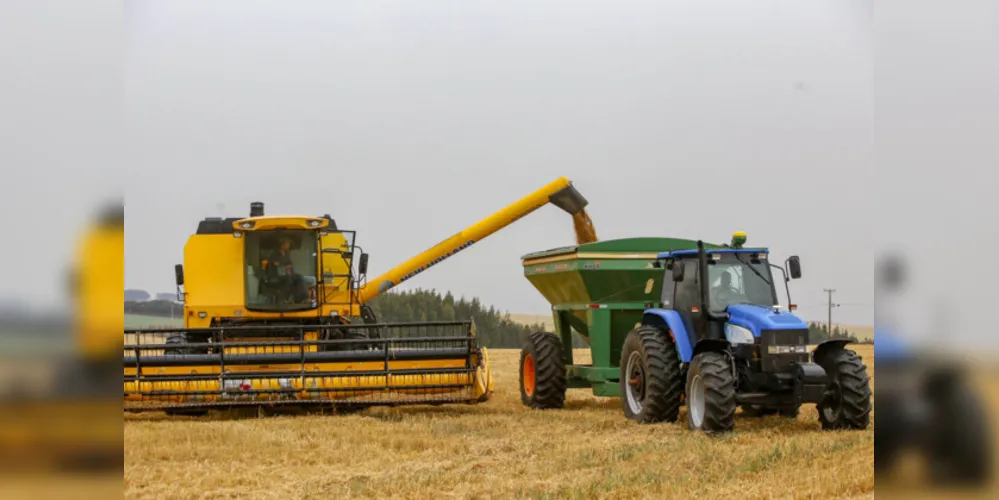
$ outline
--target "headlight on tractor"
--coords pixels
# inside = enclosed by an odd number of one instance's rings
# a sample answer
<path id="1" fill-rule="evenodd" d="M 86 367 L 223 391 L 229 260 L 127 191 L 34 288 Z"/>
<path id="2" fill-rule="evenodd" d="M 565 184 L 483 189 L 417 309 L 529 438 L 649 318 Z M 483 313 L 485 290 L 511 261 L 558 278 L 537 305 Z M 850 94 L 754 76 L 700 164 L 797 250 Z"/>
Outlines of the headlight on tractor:
<path id="1" fill-rule="evenodd" d="M 755 341 L 752 332 L 747 328 L 729 323 L 726 323 L 724 331 L 727 340 L 732 344 L 754 344 Z"/>

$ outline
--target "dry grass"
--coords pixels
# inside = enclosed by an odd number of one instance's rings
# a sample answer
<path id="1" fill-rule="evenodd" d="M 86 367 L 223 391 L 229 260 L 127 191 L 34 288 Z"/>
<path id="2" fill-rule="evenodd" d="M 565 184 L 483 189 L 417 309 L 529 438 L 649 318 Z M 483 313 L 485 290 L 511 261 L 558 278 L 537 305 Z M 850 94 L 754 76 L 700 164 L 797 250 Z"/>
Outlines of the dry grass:
<path id="1" fill-rule="evenodd" d="M 822 432 L 813 406 L 806 406 L 797 420 L 737 418 L 737 432 L 715 439 L 686 430 L 685 424 L 638 425 L 623 417 L 619 400 L 593 397 L 587 390 L 569 390 L 566 409 L 551 411 L 530 410 L 520 405 L 516 350 L 493 351 L 497 394 L 483 405 L 371 409 L 350 416 L 314 416 L 169 418 L 159 414 L 125 415 L 125 495 L 129 498 L 336 498 L 349 496 L 413 498 L 466 497 L 674 498 L 717 497 L 873 497 L 873 425 L 863 432 Z M 874 362 L 870 345 L 858 349 L 868 363 Z"/>

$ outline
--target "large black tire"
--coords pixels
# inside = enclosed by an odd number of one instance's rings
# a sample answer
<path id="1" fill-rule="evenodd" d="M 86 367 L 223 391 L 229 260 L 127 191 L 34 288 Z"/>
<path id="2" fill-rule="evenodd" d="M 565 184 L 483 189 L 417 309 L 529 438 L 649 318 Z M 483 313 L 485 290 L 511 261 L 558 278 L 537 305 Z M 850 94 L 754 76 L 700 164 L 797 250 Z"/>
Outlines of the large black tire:
<path id="1" fill-rule="evenodd" d="M 553 333 L 535 332 L 528 336 L 521 351 L 519 375 L 521 399 L 525 406 L 536 409 L 556 409 L 564 407 L 567 380 L 561 339 Z"/>
<path id="2" fill-rule="evenodd" d="M 979 401 L 967 386 L 962 383 L 952 387 L 938 399 L 932 402 L 934 417 L 927 435 L 931 438 L 927 448 L 930 476 L 934 483 L 943 486 L 981 486 L 989 482 L 992 469 L 992 442 L 986 415 Z"/>
<path id="3" fill-rule="evenodd" d="M 689 430 L 700 430 L 710 435 L 728 432 L 734 428 L 737 405 L 735 385 L 735 380 L 730 359 L 723 353 L 709 351 L 700 353 L 694 357 L 688 370 L 686 395 Z"/>
<path id="4" fill-rule="evenodd" d="M 623 345 L 620 366 L 621 401 L 626 417 L 639 423 L 674 422 L 678 420 L 683 397 L 683 381 L 678 357 L 675 346 L 666 332 L 654 326 L 645 325 L 637 327 L 628 334 Z"/>
<path id="5" fill-rule="evenodd" d="M 869 426 L 872 403 L 870 380 L 867 374 L 867 368 L 860 357 L 853 350 L 842 349 L 823 356 L 816 360 L 825 371 L 829 379 L 824 399 L 816 405 L 823 430 L 865 429 Z"/>

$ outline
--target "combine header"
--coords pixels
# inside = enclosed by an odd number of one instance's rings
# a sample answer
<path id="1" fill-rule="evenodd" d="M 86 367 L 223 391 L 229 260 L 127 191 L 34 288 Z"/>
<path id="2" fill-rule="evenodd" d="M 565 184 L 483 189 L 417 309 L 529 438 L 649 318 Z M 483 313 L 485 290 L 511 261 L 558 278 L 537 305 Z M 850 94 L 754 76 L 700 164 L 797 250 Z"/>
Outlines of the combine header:
<path id="1" fill-rule="evenodd" d="M 474 403 L 487 401 L 493 389 L 487 349 L 479 344 L 473 321 L 402 323 L 379 323 L 367 302 L 550 202 L 573 215 L 578 241 L 596 239 L 584 209 L 588 202 L 562 177 L 368 282 L 368 254 L 355 244 L 355 232 L 339 229 L 331 216 L 265 216 L 262 203 L 252 203 L 249 218 L 205 218 L 184 247 L 184 264 L 175 266 L 178 294 L 183 298 L 185 328 L 125 330 L 124 354 L 124 398 L 126 411 L 164 410 L 169 413 L 202 414 L 211 409 L 239 406 L 360 407 L 375 405 Z"/>

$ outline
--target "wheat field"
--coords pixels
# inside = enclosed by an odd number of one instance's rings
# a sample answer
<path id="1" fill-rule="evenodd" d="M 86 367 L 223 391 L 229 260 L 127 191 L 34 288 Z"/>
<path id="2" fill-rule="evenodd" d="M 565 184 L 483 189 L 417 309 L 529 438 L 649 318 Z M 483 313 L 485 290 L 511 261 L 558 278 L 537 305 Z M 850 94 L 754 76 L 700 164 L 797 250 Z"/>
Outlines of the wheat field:
<path id="1" fill-rule="evenodd" d="M 684 423 L 640 425 L 625 419 L 618 399 L 596 398 L 587 390 L 570 389 L 563 410 L 529 410 L 521 405 L 518 386 L 518 350 L 491 350 L 496 384 L 496 395 L 485 404 L 431 407 L 373 408 L 353 415 L 256 416 L 223 414 L 204 417 L 167 417 L 161 414 L 124 415 L 124 491 L 126 498 L 337 498 L 348 497 L 393 498 L 676 498 L 741 496 L 746 498 L 873 497 L 873 423 L 867 431 L 821 432 L 813 405 L 804 406 L 798 419 L 737 417 L 736 432 L 716 439 L 688 431 Z M 857 346 L 873 375 L 871 346 Z"/>

